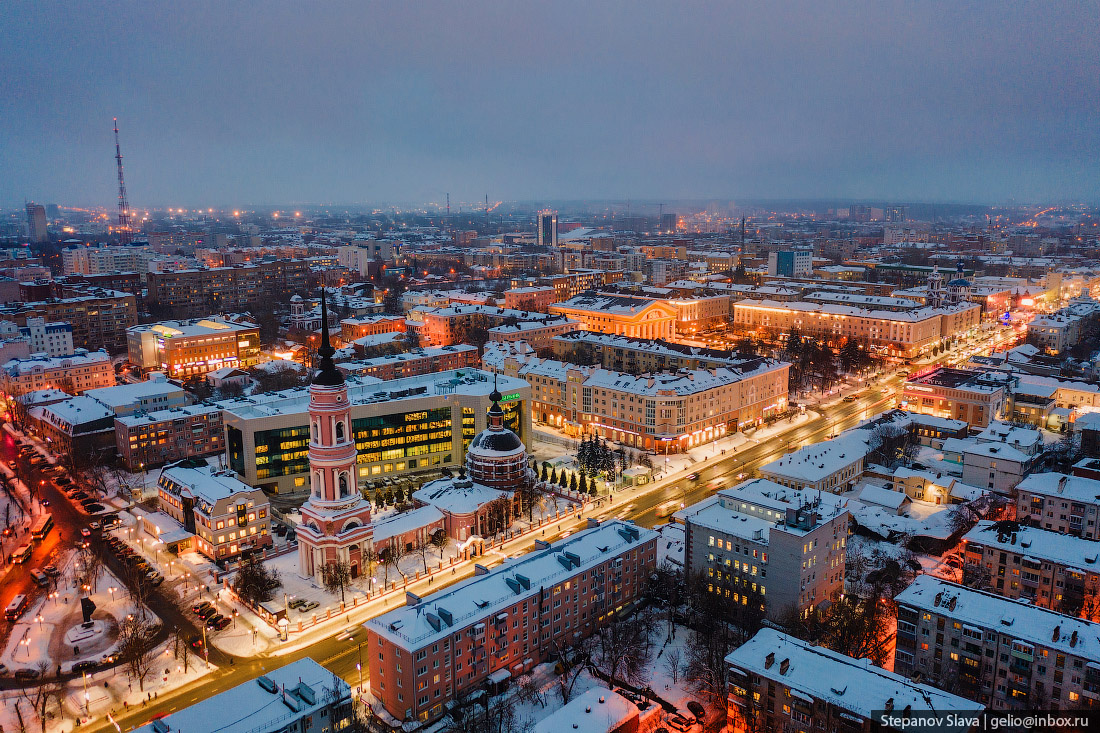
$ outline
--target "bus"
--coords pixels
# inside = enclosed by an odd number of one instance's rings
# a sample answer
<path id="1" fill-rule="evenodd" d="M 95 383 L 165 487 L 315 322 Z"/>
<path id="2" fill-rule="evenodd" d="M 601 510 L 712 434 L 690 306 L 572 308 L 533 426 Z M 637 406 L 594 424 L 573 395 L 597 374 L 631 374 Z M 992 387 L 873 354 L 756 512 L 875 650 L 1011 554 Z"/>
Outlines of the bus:
<path id="1" fill-rule="evenodd" d="M 10 562 L 20 564 L 25 562 L 30 559 L 32 551 L 32 547 L 29 543 L 21 546 L 11 553 Z"/>
<path id="2" fill-rule="evenodd" d="M 655 515 L 659 518 L 667 517 L 682 509 L 682 503 L 675 501 L 670 501 L 656 508 Z"/>
<path id="3" fill-rule="evenodd" d="M 31 529 L 31 535 L 34 540 L 39 541 L 49 534 L 53 527 L 53 520 L 51 514 L 44 514 L 37 519 Z"/>
<path id="4" fill-rule="evenodd" d="M 27 607 L 28 599 L 26 595 L 21 594 L 15 596 L 8 605 L 5 610 L 5 618 L 10 621 L 16 621 Z"/>

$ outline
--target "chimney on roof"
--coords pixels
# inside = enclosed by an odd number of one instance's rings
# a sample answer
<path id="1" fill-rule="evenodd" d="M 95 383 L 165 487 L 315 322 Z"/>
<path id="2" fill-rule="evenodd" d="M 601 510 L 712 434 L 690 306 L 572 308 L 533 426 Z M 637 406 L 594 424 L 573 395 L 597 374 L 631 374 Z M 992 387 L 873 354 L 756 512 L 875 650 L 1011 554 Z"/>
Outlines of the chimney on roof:
<path id="1" fill-rule="evenodd" d="M 780 664 L 780 675 L 785 675 L 789 669 L 790 663 L 789 658 L 785 658 Z"/>

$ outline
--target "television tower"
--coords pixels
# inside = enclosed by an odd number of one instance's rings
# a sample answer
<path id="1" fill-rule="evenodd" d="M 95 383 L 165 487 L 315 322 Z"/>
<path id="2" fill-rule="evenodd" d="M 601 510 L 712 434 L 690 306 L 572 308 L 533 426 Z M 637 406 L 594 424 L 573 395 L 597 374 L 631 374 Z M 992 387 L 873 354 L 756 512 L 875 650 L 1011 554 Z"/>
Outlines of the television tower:
<path id="1" fill-rule="evenodd" d="M 131 225 L 131 220 L 124 180 L 122 156 L 119 141 L 119 131 L 117 125 L 117 118 L 114 118 L 114 133 L 116 145 L 116 155 L 118 182 L 118 220 L 119 238 L 121 244 L 129 244 L 132 238 Z"/>

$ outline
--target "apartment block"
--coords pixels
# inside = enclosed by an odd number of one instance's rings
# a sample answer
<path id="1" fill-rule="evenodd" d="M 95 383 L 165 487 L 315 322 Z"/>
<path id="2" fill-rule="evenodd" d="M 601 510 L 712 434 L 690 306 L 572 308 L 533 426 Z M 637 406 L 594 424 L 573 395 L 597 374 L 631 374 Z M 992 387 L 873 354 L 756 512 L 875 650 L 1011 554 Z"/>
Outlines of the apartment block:
<path id="1" fill-rule="evenodd" d="M 345 342 L 350 342 L 367 336 L 385 333 L 403 333 L 407 330 L 404 316 L 391 316 L 381 315 L 379 316 L 370 316 L 359 318 L 350 318 L 340 321 L 340 339 Z"/>
<path id="2" fill-rule="evenodd" d="M 504 293 L 504 304 L 506 308 L 547 313 L 550 305 L 555 302 L 556 292 L 554 288 L 549 286 L 531 286 L 533 287 L 512 288 Z"/>
<path id="3" fill-rule="evenodd" d="M 193 542 L 195 549 L 210 559 L 220 563 L 237 556 L 243 552 L 258 550 L 271 546 L 269 507 L 268 499 L 262 490 L 254 488 L 235 479 L 230 472 L 212 470 L 202 461 L 185 461 L 164 468 L 157 483 L 161 510 L 183 525 L 184 529 L 195 535 Z"/>
<path id="4" fill-rule="evenodd" d="M 114 418 L 116 451 L 131 472 L 159 466 L 189 458 L 216 455 L 222 452 L 225 446 L 221 407 L 214 405 L 200 404 L 152 411 Z"/>
<path id="5" fill-rule="evenodd" d="M 858 428 L 849 431 L 831 440 L 805 446 L 759 468 L 760 476 L 788 488 L 842 493 L 854 488 L 863 472 L 871 431 Z"/>
<path id="6" fill-rule="evenodd" d="M 965 562 L 964 576 L 974 579 L 969 585 L 990 588 L 993 592 L 1010 599 L 1018 599 L 1071 615 L 1094 619 L 1100 618 L 1100 604 L 1097 599 L 1100 591 L 1100 569 L 1096 566 L 1100 552 L 1100 543 L 1052 531 L 1019 525 L 981 521 L 963 537 Z"/>
<path id="7" fill-rule="evenodd" d="M 556 651 L 590 635 L 641 596 L 649 575 L 655 567 L 658 533 L 618 520 L 599 523 L 589 519 L 589 528 L 554 544 L 537 541 L 535 551 L 490 570 L 478 565 L 475 576 L 424 598 L 408 593 L 408 605 L 369 620 L 366 649 L 371 663 L 371 696 L 398 720 L 432 721 L 442 716 L 447 703 L 486 684 L 500 686 L 550 658 Z"/>
<path id="8" fill-rule="evenodd" d="M 1049 472 L 1031 474 L 1016 486 L 1017 520 L 1036 527 L 1089 540 L 1100 540 L 1100 480 L 1088 477 Z"/>
<path id="9" fill-rule="evenodd" d="M 864 733 L 892 729 L 882 725 L 880 717 L 883 713 L 901 716 L 924 713 L 944 714 L 982 710 L 982 705 L 925 684 L 916 683 L 894 673 L 874 666 L 866 659 L 856 659 L 784 634 L 774 629 L 765 628 L 725 658 L 729 668 L 726 730 L 732 733 L 753 733 L 759 731 L 827 731 L 831 733 Z"/>
<path id="10" fill-rule="evenodd" d="M 526 343 L 487 345 L 481 359 L 486 370 L 523 378 L 531 385 L 534 418 L 579 436 L 586 429 L 611 440 L 658 452 L 678 452 L 721 437 L 786 409 L 789 364 L 761 357 L 743 362 L 741 366 L 636 375 L 537 357 Z"/>
<path id="11" fill-rule="evenodd" d="M 112 353 L 120 353 L 126 349 L 126 330 L 137 323 L 137 302 L 134 294 L 92 287 L 87 288 L 65 287 L 65 297 L 39 301 L 8 304 L 0 308 L 0 319 L 13 321 L 25 327 L 29 318 L 42 318 L 45 323 L 66 322 L 72 326 L 72 342 L 75 349 L 97 350 L 104 347 Z"/>
<path id="12" fill-rule="evenodd" d="M 1100 625 L 1033 605 L 1022 604 L 991 593 L 976 590 L 923 574 L 894 599 L 897 605 L 897 644 L 893 672 L 906 677 L 927 679 L 995 710 L 1039 709 L 1049 710 L 1080 709 L 1100 703 Z"/>
<path id="13" fill-rule="evenodd" d="M 826 604 L 842 592 L 845 569 L 845 551 L 849 517 L 844 500 L 834 495 L 790 489 L 763 479 L 754 479 L 718 492 L 715 496 L 681 510 L 676 516 L 686 527 L 685 567 L 692 576 L 704 576 L 709 590 L 746 605 L 755 604 L 773 620 L 795 607 L 804 617 L 819 605 Z"/>
<path id="14" fill-rule="evenodd" d="M 817 338 L 836 348 L 851 339 L 868 344 L 874 351 L 893 357 L 910 358 L 926 353 L 946 339 L 960 336 L 977 328 L 980 323 L 981 305 L 965 303 L 934 308 L 928 307 L 903 312 L 871 309 L 855 306 L 800 301 L 782 302 L 771 300 L 743 300 L 733 304 L 733 329 L 737 333 L 775 342 L 796 330 L 804 336 Z"/>
<path id="15" fill-rule="evenodd" d="M 179 318 L 200 318 L 210 313 L 247 311 L 270 303 L 284 301 L 292 295 L 307 292 L 310 266 L 306 260 L 277 260 L 273 261 L 219 268 L 183 270 L 168 272 L 150 272 L 147 276 L 147 304 L 156 312 Z"/>
<path id="16" fill-rule="evenodd" d="M 457 369 L 477 367 L 480 363 L 477 347 L 465 344 L 457 344 L 450 346 L 419 348 L 406 353 L 394 354 L 361 360 L 340 362 L 337 366 L 340 371 L 347 375 L 375 377 L 384 380 L 396 379 Z"/>
<path id="17" fill-rule="evenodd" d="M 114 370 L 109 355 L 103 351 L 89 352 L 79 348 L 75 353 L 61 357 L 32 357 L 28 359 L 14 359 L 2 365 L 4 388 L 9 394 L 20 394 L 43 389 L 58 388 L 75 395 L 93 389 L 114 386 L 116 382 Z"/>

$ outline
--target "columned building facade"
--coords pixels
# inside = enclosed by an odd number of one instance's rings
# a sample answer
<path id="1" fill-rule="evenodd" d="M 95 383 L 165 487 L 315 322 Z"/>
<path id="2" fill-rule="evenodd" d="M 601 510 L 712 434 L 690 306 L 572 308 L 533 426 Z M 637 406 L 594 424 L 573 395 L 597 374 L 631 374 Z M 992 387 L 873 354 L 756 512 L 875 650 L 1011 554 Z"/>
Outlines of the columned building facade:
<path id="1" fill-rule="evenodd" d="M 302 520 L 297 532 L 299 543 L 299 575 L 319 580 L 325 566 L 333 562 L 348 563 L 352 577 L 358 577 L 365 565 L 362 555 L 372 548 L 373 533 L 370 508 L 358 489 L 355 472 L 357 452 L 351 428 L 351 409 L 344 377 L 333 361 L 334 349 L 330 343 L 324 290 L 322 288 L 322 344 L 317 353 L 320 358 L 319 367 L 309 388 L 310 439 L 308 448 L 310 496 L 301 509 Z"/>

